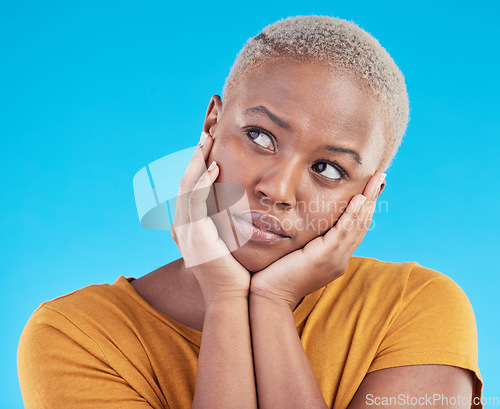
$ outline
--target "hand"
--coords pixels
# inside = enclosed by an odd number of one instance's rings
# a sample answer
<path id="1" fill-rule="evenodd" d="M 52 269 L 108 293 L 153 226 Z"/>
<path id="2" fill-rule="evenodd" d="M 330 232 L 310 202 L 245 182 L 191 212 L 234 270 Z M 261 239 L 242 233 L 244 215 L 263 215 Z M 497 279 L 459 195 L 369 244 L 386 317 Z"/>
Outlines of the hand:
<path id="1" fill-rule="evenodd" d="M 203 132 L 198 146 L 180 182 L 173 225 L 171 232 L 173 238 L 182 254 L 185 265 L 195 276 L 203 293 L 205 304 L 227 298 L 244 296 L 248 297 L 250 282 L 250 273 L 235 260 L 224 242 L 219 236 L 217 229 L 211 218 L 207 216 L 207 200 L 209 196 L 211 187 L 219 175 L 219 168 L 214 161 L 206 171 L 206 163 L 213 145 L 213 140 L 211 136 Z"/>
<path id="2" fill-rule="evenodd" d="M 303 247 L 283 257 L 252 277 L 250 291 L 251 295 L 263 296 L 284 304 L 293 310 L 302 298 L 324 286 L 339 277 L 345 272 L 350 258 L 363 239 L 370 225 L 377 198 L 385 179 L 385 174 L 377 172 L 370 178 L 362 194 L 355 195 L 350 201 L 346 209 L 335 225 L 327 233 L 312 240 Z"/>

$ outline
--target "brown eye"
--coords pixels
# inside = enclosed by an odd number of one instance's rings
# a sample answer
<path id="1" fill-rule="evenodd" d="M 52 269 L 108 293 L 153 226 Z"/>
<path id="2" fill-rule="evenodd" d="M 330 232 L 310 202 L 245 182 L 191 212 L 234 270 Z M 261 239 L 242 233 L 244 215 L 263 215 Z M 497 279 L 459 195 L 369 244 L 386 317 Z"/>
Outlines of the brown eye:
<path id="1" fill-rule="evenodd" d="M 312 167 L 313 170 L 319 173 L 323 176 L 329 179 L 334 180 L 338 180 L 342 179 L 342 176 L 337 168 L 330 164 L 326 162 L 317 162 L 319 163 L 315 163 Z"/>
<path id="2" fill-rule="evenodd" d="M 255 143 L 265 148 L 270 150 L 274 150 L 274 147 L 273 142 L 270 136 L 269 136 L 264 133 L 257 130 L 251 130 L 247 133 L 249 137 L 254 143 Z"/>

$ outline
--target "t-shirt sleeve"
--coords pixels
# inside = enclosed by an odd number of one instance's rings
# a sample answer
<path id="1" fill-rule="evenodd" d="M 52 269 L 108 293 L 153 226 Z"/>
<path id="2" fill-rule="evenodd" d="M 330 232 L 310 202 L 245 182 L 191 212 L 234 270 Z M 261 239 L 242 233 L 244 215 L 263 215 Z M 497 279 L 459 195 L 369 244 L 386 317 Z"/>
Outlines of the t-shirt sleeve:
<path id="1" fill-rule="evenodd" d="M 82 331 L 67 318 L 43 304 L 30 318 L 21 336 L 18 351 L 18 368 L 20 384 L 24 402 L 26 409 L 49 409 L 61 407 L 79 409 L 87 408 L 92 409 L 149 409 L 153 408 L 121 377 L 111 368 L 98 344 Z"/>
<path id="2" fill-rule="evenodd" d="M 410 272 L 399 310 L 390 324 L 388 330 L 377 351 L 376 356 L 371 365 L 368 372 L 386 368 L 410 365 L 431 364 L 437 364 L 455 366 L 470 370 L 475 374 L 475 395 L 480 396 L 482 384 L 477 361 L 477 338 L 475 318 L 471 305 L 467 297 L 460 287 L 451 279 L 434 271 L 416 265 Z"/>

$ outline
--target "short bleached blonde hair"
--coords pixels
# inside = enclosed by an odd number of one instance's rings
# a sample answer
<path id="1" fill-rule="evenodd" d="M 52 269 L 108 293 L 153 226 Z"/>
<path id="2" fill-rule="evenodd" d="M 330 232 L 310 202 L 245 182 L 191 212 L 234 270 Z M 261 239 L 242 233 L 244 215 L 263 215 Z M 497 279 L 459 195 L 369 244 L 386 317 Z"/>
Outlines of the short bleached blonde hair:
<path id="1" fill-rule="evenodd" d="M 404 77 L 391 57 L 375 38 L 352 22 L 328 16 L 299 16 L 284 19 L 267 26 L 256 37 L 250 38 L 238 55 L 225 82 L 223 93 L 224 100 L 244 73 L 254 67 L 275 58 L 285 58 L 324 63 L 353 74 L 378 98 L 386 117 L 386 141 L 385 154 L 380 167 L 386 169 L 395 155 L 405 133 L 409 119 L 409 102 Z"/>

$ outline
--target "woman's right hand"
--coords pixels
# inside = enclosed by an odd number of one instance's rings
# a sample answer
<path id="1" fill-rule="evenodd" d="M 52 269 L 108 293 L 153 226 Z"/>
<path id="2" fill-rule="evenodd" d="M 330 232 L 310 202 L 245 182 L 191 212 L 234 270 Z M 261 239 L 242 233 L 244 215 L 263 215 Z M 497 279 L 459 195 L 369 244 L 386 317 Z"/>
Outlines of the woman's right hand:
<path id="1" fill-rule="evenodd" d="M 214 142 L 213 138 L 203 131 L 200 142 L 180 182 L 173 225 L 171 233 L 182 255 L 186 268 L 192 272 L 198 281 L 204 297 L 205 305 L 213 302 L 235 297 L 247 297 L 250 284 L 250 274 L 232 255 L 225 243 L 219 236 L 217 229 L 211 218 L 207 214 L 207 199 L 213 184 L 219 175 L 219 167 L 214 161 L 206 171 L 206 163 Z"/>

